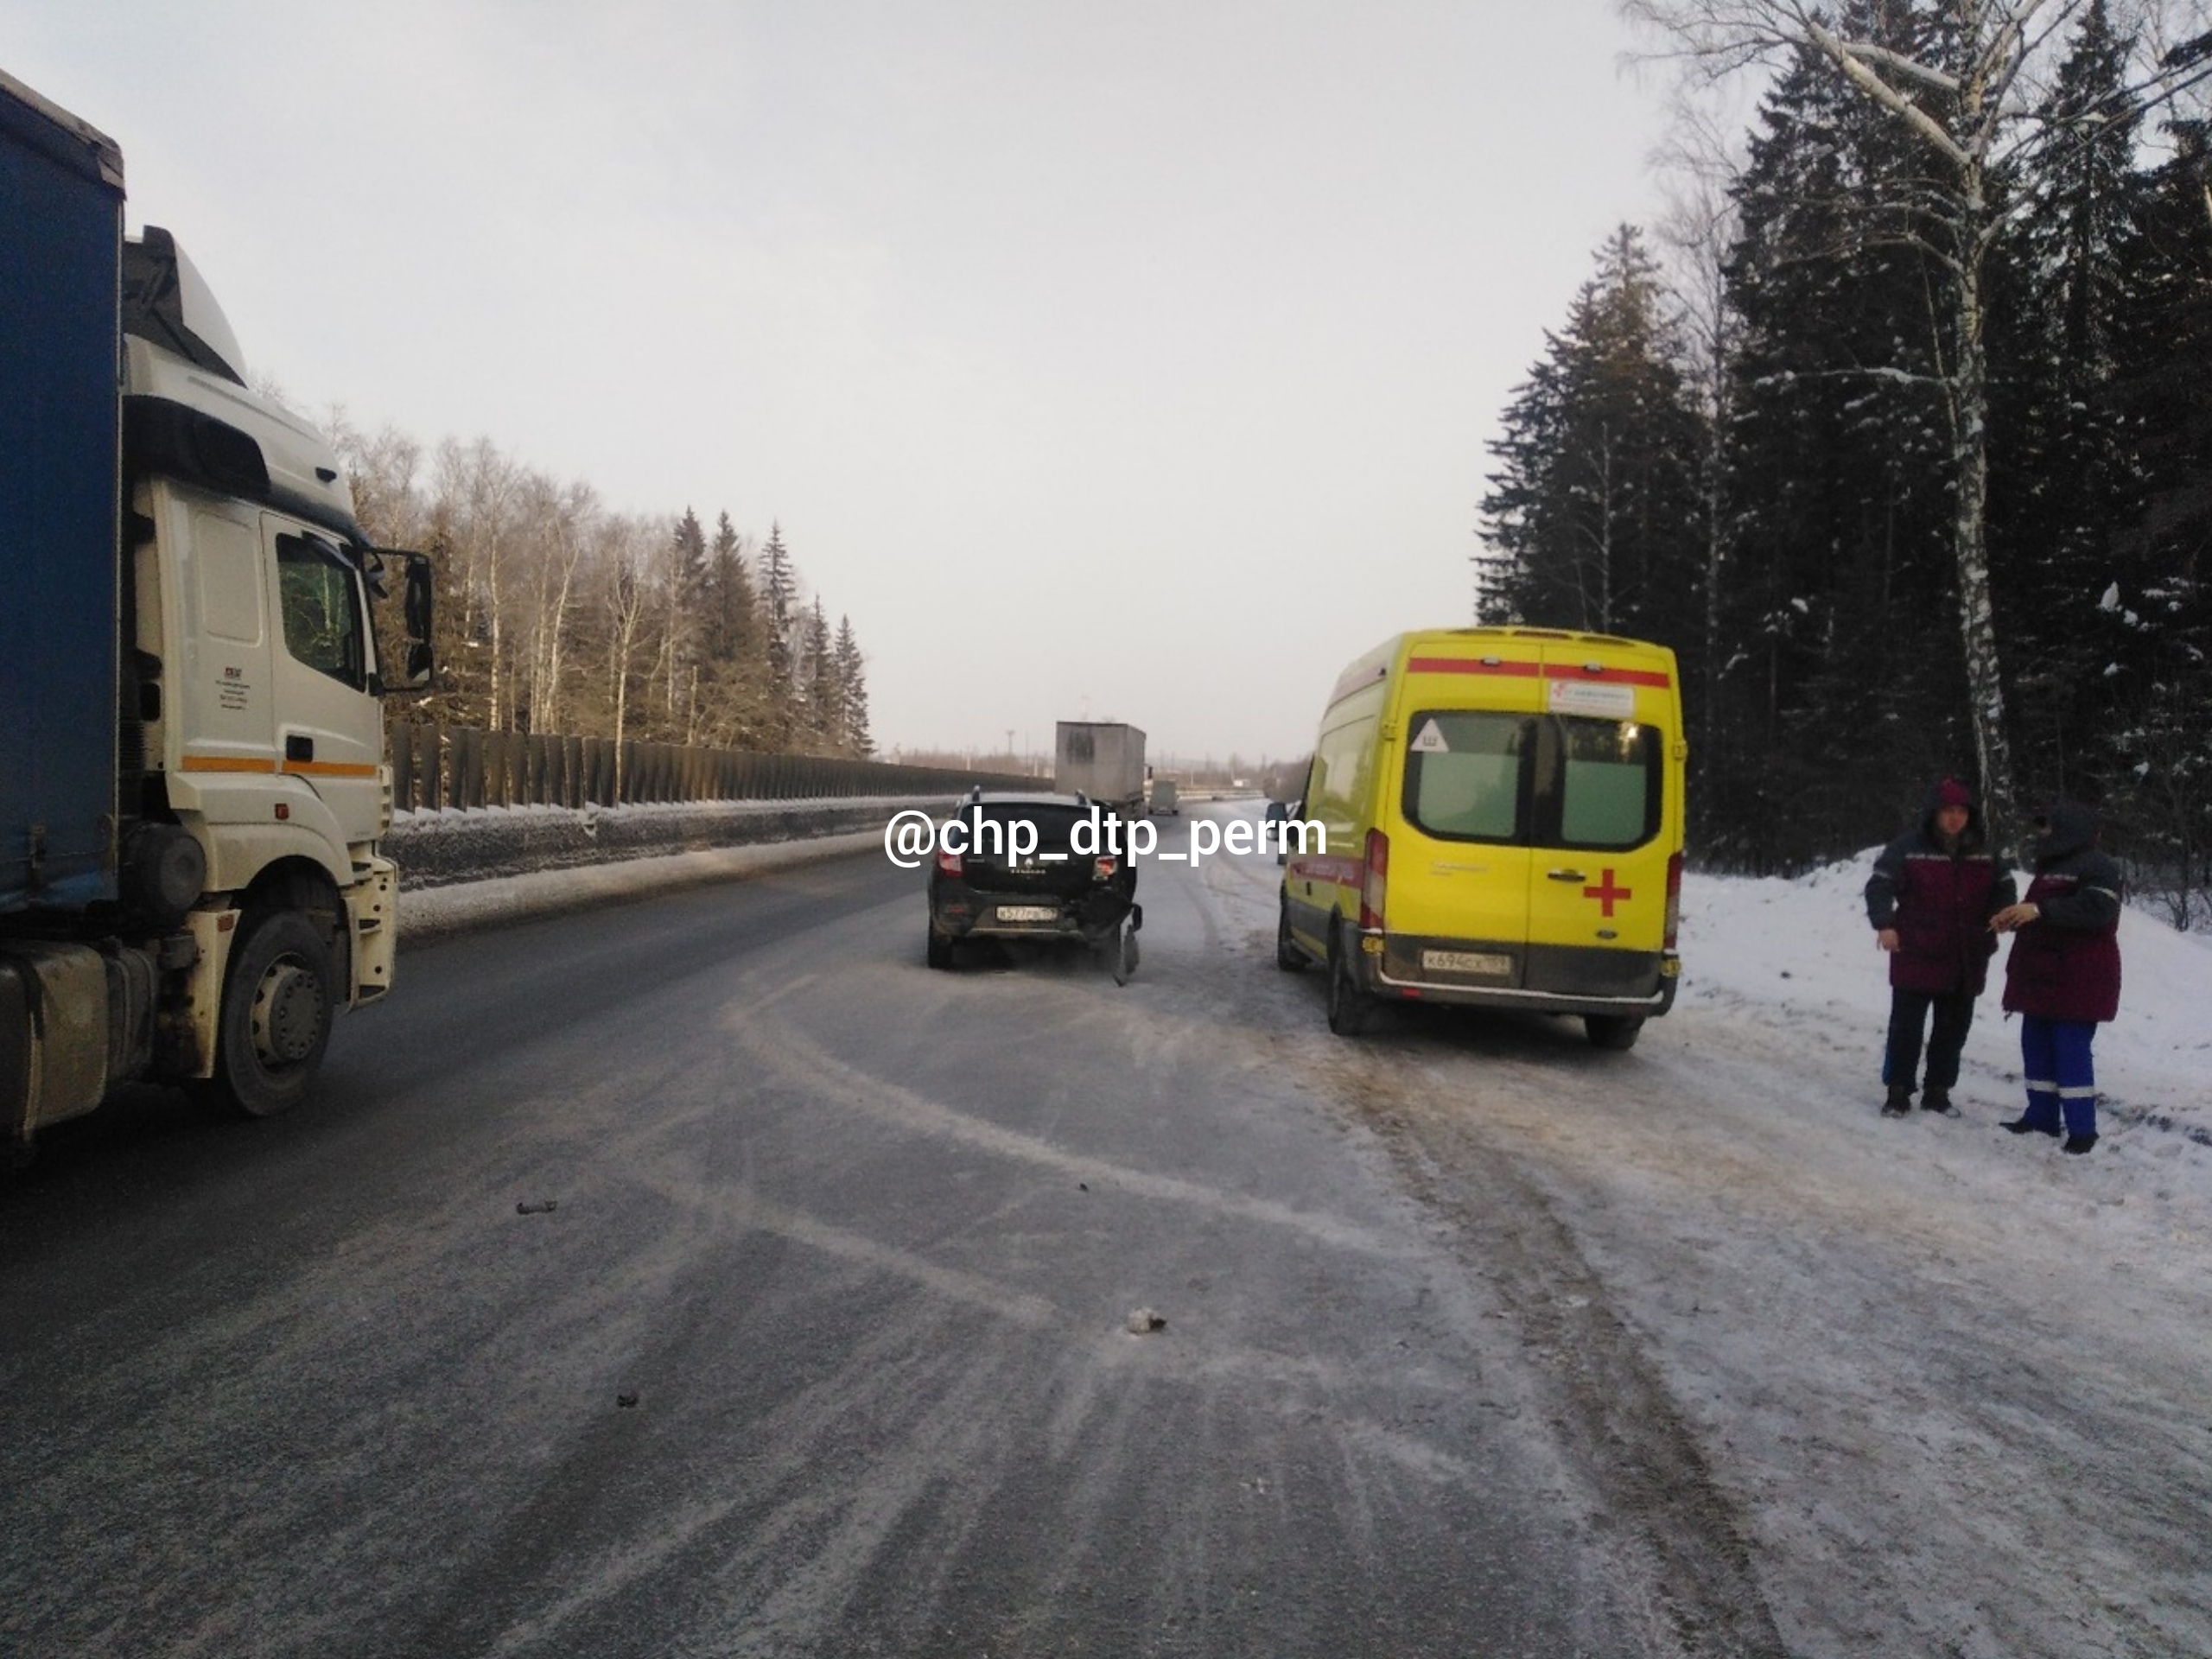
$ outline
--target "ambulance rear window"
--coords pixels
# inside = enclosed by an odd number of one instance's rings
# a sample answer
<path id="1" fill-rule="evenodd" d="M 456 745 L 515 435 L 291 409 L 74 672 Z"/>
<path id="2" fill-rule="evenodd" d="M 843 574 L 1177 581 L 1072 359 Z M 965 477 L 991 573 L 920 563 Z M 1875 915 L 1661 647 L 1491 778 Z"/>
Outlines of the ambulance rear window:
<path id="1" fill-rule="evenodd" d="M 1659 829 L 1663 787 L 1662 747 L 1656 729 L 1629 721 L 1471 710 L 1431 710 L 1409 721 L 1402 805 L 1408 821 L 1436 838 L 1592 850 L 1625 850 L 1648 842 Z"/>
<path id="2" fill-rule="evenodd" d="M 1559 721 L 1562 760 L 1556 845 L 1570 849 L 1626 849 L 1647 842 L 1658 829 L 1662 779 L 1659 744 L 1655 728 L 1633 722 L 1569 717 Z"/>
<path id="3" fill-rule="evenodd" d="M 1408 817 L 1427 833 L 1444 838 L 1516 842 L 1522 821 L 1524 757 L 1530 748 L 1535 721 L 1523 715 L 1485 711 L 1452 710 L 1421 714 L 1411 721 L 1404 807 Z"/>

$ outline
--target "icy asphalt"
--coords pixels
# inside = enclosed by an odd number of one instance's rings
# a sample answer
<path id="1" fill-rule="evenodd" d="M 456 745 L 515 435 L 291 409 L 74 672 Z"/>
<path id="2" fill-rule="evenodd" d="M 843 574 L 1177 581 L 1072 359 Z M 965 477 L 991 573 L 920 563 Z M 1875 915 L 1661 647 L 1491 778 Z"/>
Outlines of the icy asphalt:
<path id="1" fill-rule="evenodd" d="M 547 1652 L 2202 1654 L 2212 1650 L 2207 1240 L 2205 950 L 2131 918 L 2127 1007 L 2101 1040 L 2107 1140 L 2086 1160 L 1998 1135 L 2018 1077 L 1993 992 L 1970 1048 L 1959 1119 L 1876 1117 L 1882 978 L 1847 865 L 1802 883 L 1690 881 L 1683 1001 L 1626 1057 L 1595 1054 L 1568 1021 L 1398 1019 L 1356 1046 L 1322 1028 L 1319 983 L 1272 967 L 1272 864 L 1232 859 L 1146 874 L 1146 962 L 1126 990 L 1077 963 L 981 961 L 949 977 L 921 968 L 919 880 L 862 857 L 410 950 L 392 1004 L 346 1023 L 325 1098 L 278 1124 L 212 1131 L 152 1097 L 95 1121 L 0 1202 L 0 1303 L 11 1399 L 0 1644 L 19 1652 Z M 415 899 L 512 920 L 533 905 L 497 883 Z"/>

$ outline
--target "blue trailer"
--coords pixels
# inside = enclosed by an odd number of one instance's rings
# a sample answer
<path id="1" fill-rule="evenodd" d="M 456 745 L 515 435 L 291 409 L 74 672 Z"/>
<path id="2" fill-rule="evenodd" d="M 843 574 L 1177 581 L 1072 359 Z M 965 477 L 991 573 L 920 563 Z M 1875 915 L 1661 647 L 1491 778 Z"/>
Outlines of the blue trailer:
<path id="1" fill-rule="evenodd" d="M 117 475 L 122 365 L 118 318 L 124 208 L 122 157 L 113 143 L 14 83 L 0 83 L 0 914 L 41 904 L 75 908 L 117 898 L 112 835 L 117 811 L 116 690 L 120 607 Z"/>

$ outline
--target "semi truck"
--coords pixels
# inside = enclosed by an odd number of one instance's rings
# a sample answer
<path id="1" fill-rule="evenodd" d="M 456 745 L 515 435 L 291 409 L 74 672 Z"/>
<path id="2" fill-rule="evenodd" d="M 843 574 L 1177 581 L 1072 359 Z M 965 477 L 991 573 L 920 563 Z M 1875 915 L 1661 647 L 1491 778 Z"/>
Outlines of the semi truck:
<path id="1" fill-rule="evenodd" d="M 1082 794 L 1103 804 L 1125 808 L 1135 815 L 1143 812 L 1145 785 L 1145 734 L 1138 728 L 1119 722 L 1058 721 L 1056 727 L 1056 787 L 1061 793 Z"/>
<path id="2" fill-rule="evenodd" d="M 337 1011 L 377 1001 L 391 988 L 397 928 L 396 866 L 378 849 L 391 811 L 381 698 L 430 680 L 431 572 L 422 555 L 375 548 L 359 526 L 335 451 L 312 427 L 249 387 L 239 346 L 207 285 L 169 233 L 150 226 L 126 239 L 122 154 L 101 132 L 0 73 L 0 1154 L 27 1158 L 39 1129 L 93 1110 L 119 1084 L 175 1083 L 252 1117 L 289 1108 L 309 1090 Z M 396 672 L 379 658 L 380 618 Z"/>

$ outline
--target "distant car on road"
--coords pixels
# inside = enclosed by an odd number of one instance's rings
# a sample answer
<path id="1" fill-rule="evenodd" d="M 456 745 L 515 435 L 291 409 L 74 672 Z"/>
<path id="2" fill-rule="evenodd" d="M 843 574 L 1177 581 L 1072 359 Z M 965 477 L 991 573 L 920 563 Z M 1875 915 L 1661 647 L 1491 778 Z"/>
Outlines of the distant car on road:
<path id="1" fill-rule="evenodd" d="M 1284 802 L 1270 800 L 1265 810 L 1264 822 L 1272 826 L 1302 817 L 1302 801 Z M 1287 844 L 1278 836 L 1277 864 L 1283 865 L 1287 861 Z"/>
<path id="2" fill-rule="evenodd" d="M 1155 779 L 1152 784 L 1148 810 L 1151 814 L 1179 816 L 1179 792 L 1178 785 L 1172 779 Z"/>
<path id="3" fill-rule="evenodd" d="M 926 960 L 931 968 L 950 969 L 956 948 L 963 940 L 989 938 L 1091 945 L 1115 950 L 1116 973 L 1125 975 L 1136 966 L 1135 931 L 1141 925 L 1141 910 L 1135 902 L 1136 876 L 1123 818 L 1114 810 L 1080 795 L 976 791 L 941 824 L 928 885 L 929 912 Z"/>

